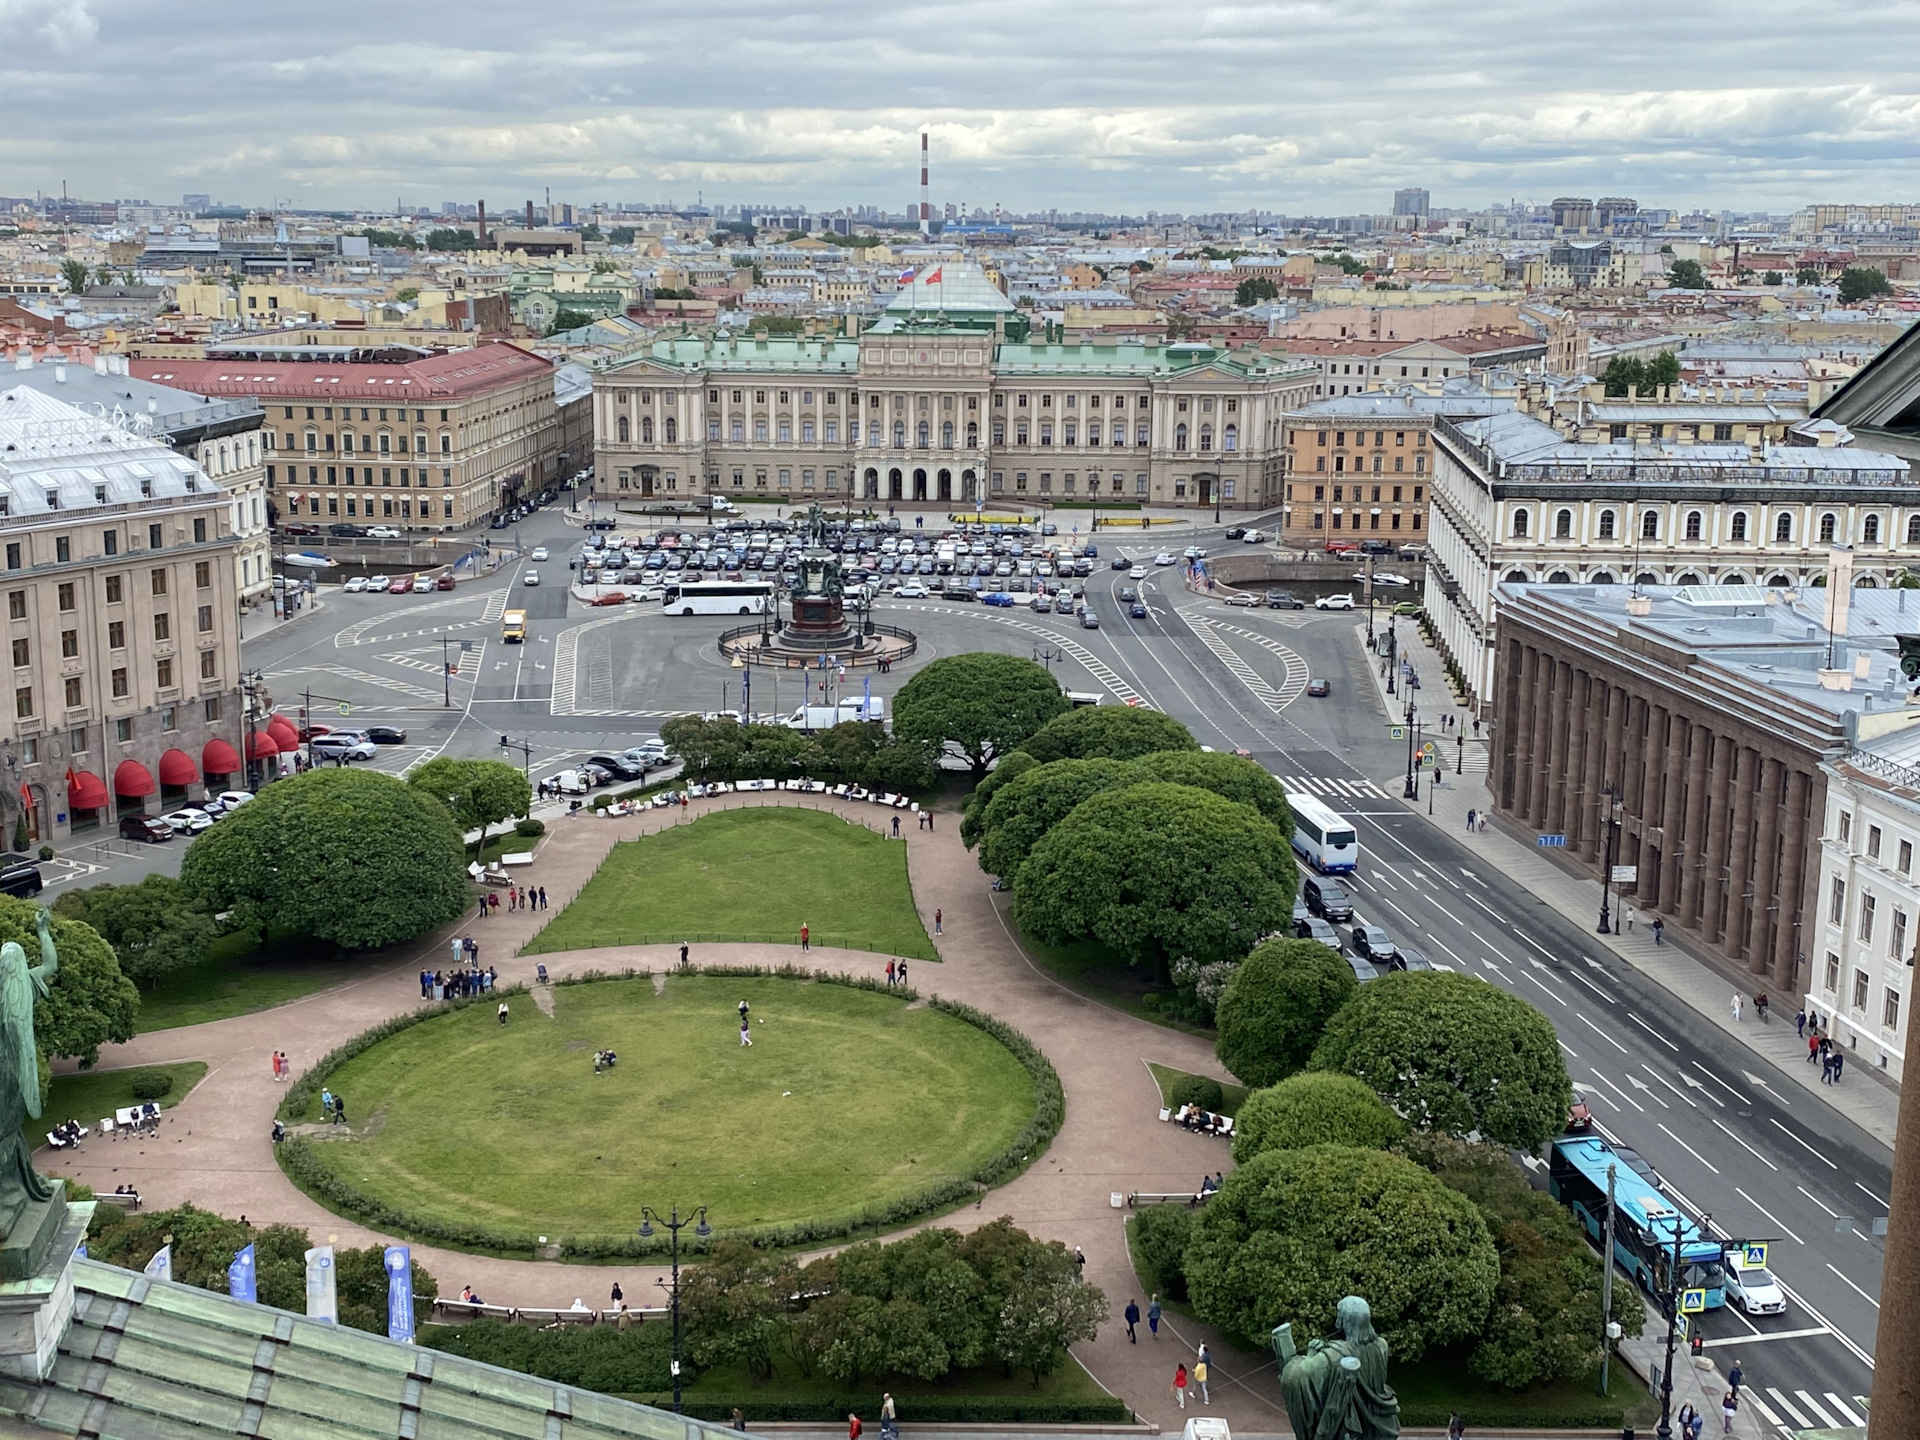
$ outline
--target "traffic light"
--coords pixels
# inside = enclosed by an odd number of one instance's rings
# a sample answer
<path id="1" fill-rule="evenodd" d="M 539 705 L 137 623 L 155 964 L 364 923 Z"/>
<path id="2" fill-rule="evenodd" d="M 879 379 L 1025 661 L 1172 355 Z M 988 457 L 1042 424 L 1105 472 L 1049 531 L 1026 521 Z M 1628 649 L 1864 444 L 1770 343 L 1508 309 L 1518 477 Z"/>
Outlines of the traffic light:
<path id="1" fill-rule="evenodd" d="M 499 744 L 502 749 L 509 748 L 509 736 L 502 734 L 499 740 Z"/>

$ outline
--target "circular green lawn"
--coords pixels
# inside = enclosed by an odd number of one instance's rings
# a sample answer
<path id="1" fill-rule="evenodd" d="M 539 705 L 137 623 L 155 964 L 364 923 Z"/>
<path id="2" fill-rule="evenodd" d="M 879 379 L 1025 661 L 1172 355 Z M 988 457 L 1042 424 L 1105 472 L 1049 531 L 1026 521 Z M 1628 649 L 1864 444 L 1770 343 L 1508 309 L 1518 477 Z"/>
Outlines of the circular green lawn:
<path id="1" fill-rule="evenodd" d="M 399 1211 L 450 1225 L 564 1237 L 629 1235 L 638 1226 L 641 1206 L 706 1205 L 715 1229 L 726 1231 L 836 1216 L 917 1195 L 992 1158 L 1019 1135 L 1036 1110 L 1035 1086 L 1019 1060 L 989 1034 L 952 1016 L 881 993 L 796 980 L 673 976 L 659 993 L 647 977 L 552 987 L 553 1017 L 517 996 L 503 1028 L 490 1004 L 477 1004 L 418 1024 L 374 1045 L 332 1073 L 327 1084 L 345 1102 L 353 1138 L 316 1143 L 313 1156 L 346 1185 Z M 739 1000 L 751 1004 L 753 1046 L 739 1045 Z M 616 1050 L 618 1066 L 596 1077 L 593 1052 Z"/>

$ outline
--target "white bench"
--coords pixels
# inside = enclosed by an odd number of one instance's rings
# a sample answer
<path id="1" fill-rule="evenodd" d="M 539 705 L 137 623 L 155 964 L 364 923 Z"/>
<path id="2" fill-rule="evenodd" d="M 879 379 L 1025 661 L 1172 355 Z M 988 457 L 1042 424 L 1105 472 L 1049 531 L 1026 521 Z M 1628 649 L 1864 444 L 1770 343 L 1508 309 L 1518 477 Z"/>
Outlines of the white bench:
<path id="1" fill-rule="evenodd" d="M 521 866 L 533 864 L 535 857 L 533 851 L 511 851 L 502 853 L 499 859 L 505 866 Z"/>
<path id="2" fill-rule="evenodd" d="M 95 1200 L 125 1209 L 136 1210 L 140 1208 L 141 1198 L 137 1193 L 96 1192 Z"/>

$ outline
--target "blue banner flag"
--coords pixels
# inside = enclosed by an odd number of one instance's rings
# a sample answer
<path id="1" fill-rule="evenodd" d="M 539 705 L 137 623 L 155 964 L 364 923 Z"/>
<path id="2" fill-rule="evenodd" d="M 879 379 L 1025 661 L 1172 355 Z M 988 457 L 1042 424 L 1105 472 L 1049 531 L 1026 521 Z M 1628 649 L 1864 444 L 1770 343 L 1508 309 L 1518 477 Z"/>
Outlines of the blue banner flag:
<path id="1" fill-rule="evenodd" d="M 410 1251 L 407 1245 L 393 1245 L 385 1248 L 384 1261 L 389 1283 L 388 1304 L 388 1331 L 390 1340 L 411 1343 L 414 1339 L 414 1311 L 411 1281 Z"/>
<path id="2" fill-rule="evenodd" d="M 229 1294 L 232 1299 L 248 1302 L 257 1302 L 254 1245 L 251 1243 L 236 1253 L 228 1269 Z"/>

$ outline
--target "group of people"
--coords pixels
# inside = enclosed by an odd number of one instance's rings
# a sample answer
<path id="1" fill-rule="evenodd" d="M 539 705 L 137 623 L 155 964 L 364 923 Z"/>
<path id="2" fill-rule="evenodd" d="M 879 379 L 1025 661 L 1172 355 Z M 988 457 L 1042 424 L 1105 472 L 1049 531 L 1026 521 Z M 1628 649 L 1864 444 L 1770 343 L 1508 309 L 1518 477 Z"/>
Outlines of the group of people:
<path id="1" fill-rule="evenodd" d="M 49 1139 L 55 1148 L 70 1148 L 76 1146 L 85 1133 L 85 1129 L 74 1120 L 70 1119 L 49 1131 Z"/>
<path id="2" fill-rule="evenodd" d="M 1818 1013 L 1804 1007 L 1796 1015 L 1796 1030 L 1805 1040 L 1808 1047 L 1808 1064 L 1818 1060 L 1821 1066 L 1821 1083 L 1839 1084 L 1845 1064 L 1845 1052 L 1833 1039 L 1829 1030 L 1823 1028 Z"/>
<path id="3" fill-rule="evenodd" d="M 617 1053 L 611 1049 L 597 1050 L 594 1054 L 594 1072 L 597 1077 L 604 1070 L 613 1068 L 617 1062 Z"/>
<path id="4" fill-rule="evenodd" d="M 323 1087 L 321 1094 L 321 1107 L 323 1116 L 336 1125 L 345 1123 L 344 1102 L 343 1097 L 333 1094 L 328 1087 Z"/>
<path id="5" fill-rule="evenodd" d="M 1224 1177 L 1222 1171 L 1210 1176 L 1203 1173 L 1202 1181 L 1189 1206 L 1203 1203 L 1221 1188 Z"/>
<path id="6" fill-rule="evenodd" d="M 1227 1117 L 1191 1104 L 1184 1104 L 1173 1118 L 1183 1128 L 1194 1132 L 1215 1135 L 1231 1134 L 1231 1122 Z"/>
<path id="7" fill-rule="evenodd" d="M 1186 1407 L 1186 1395 L 1190 1387 L 1198 1390 L 1201 1403 L 1210 1405 L 1210 1352 L 1203 1342 L 1198 1348 L 1196 1356 L 1191 1368 L 1184 1362 L 1177 1365 L 1172 1384 L 1172 1390 L 1182 1412 Z"/>
<path id="8" fill-rule="evenodd" d="M 904 987 L 907 982 L 907 962 L 903 959 L 890 959 L 886 967 L 885 976 L 888 987 Z"/>
<path id="9" fill-rule="evenodd" d="M 544 910 L 549 907 L 544 886 L 508 886 L 506 907 L 509 911 L 522 910 Z M 497 891 L 490 891 L 478 901 L 479 917 L 484 920 L 498 913 L 501 907 L 501 897 Z"/>
<path id="10" fill-rule="evenodd" d="M 276 1081 L 284 1081 L 290 1078 L 290 1062 L 284 1052 L 276 1050 L 272 1054 L 271 1060 L 273 1077 Z"/>
<path id="11" fill-rule="evenodd" d="M 493 992 L 497 983 L 497 969 L 490 967 L 485 970 L 466 968 L 454 971 L 422 971 L 419 976 L 422 998 L 446 1000 L 472 997 Z"/>

